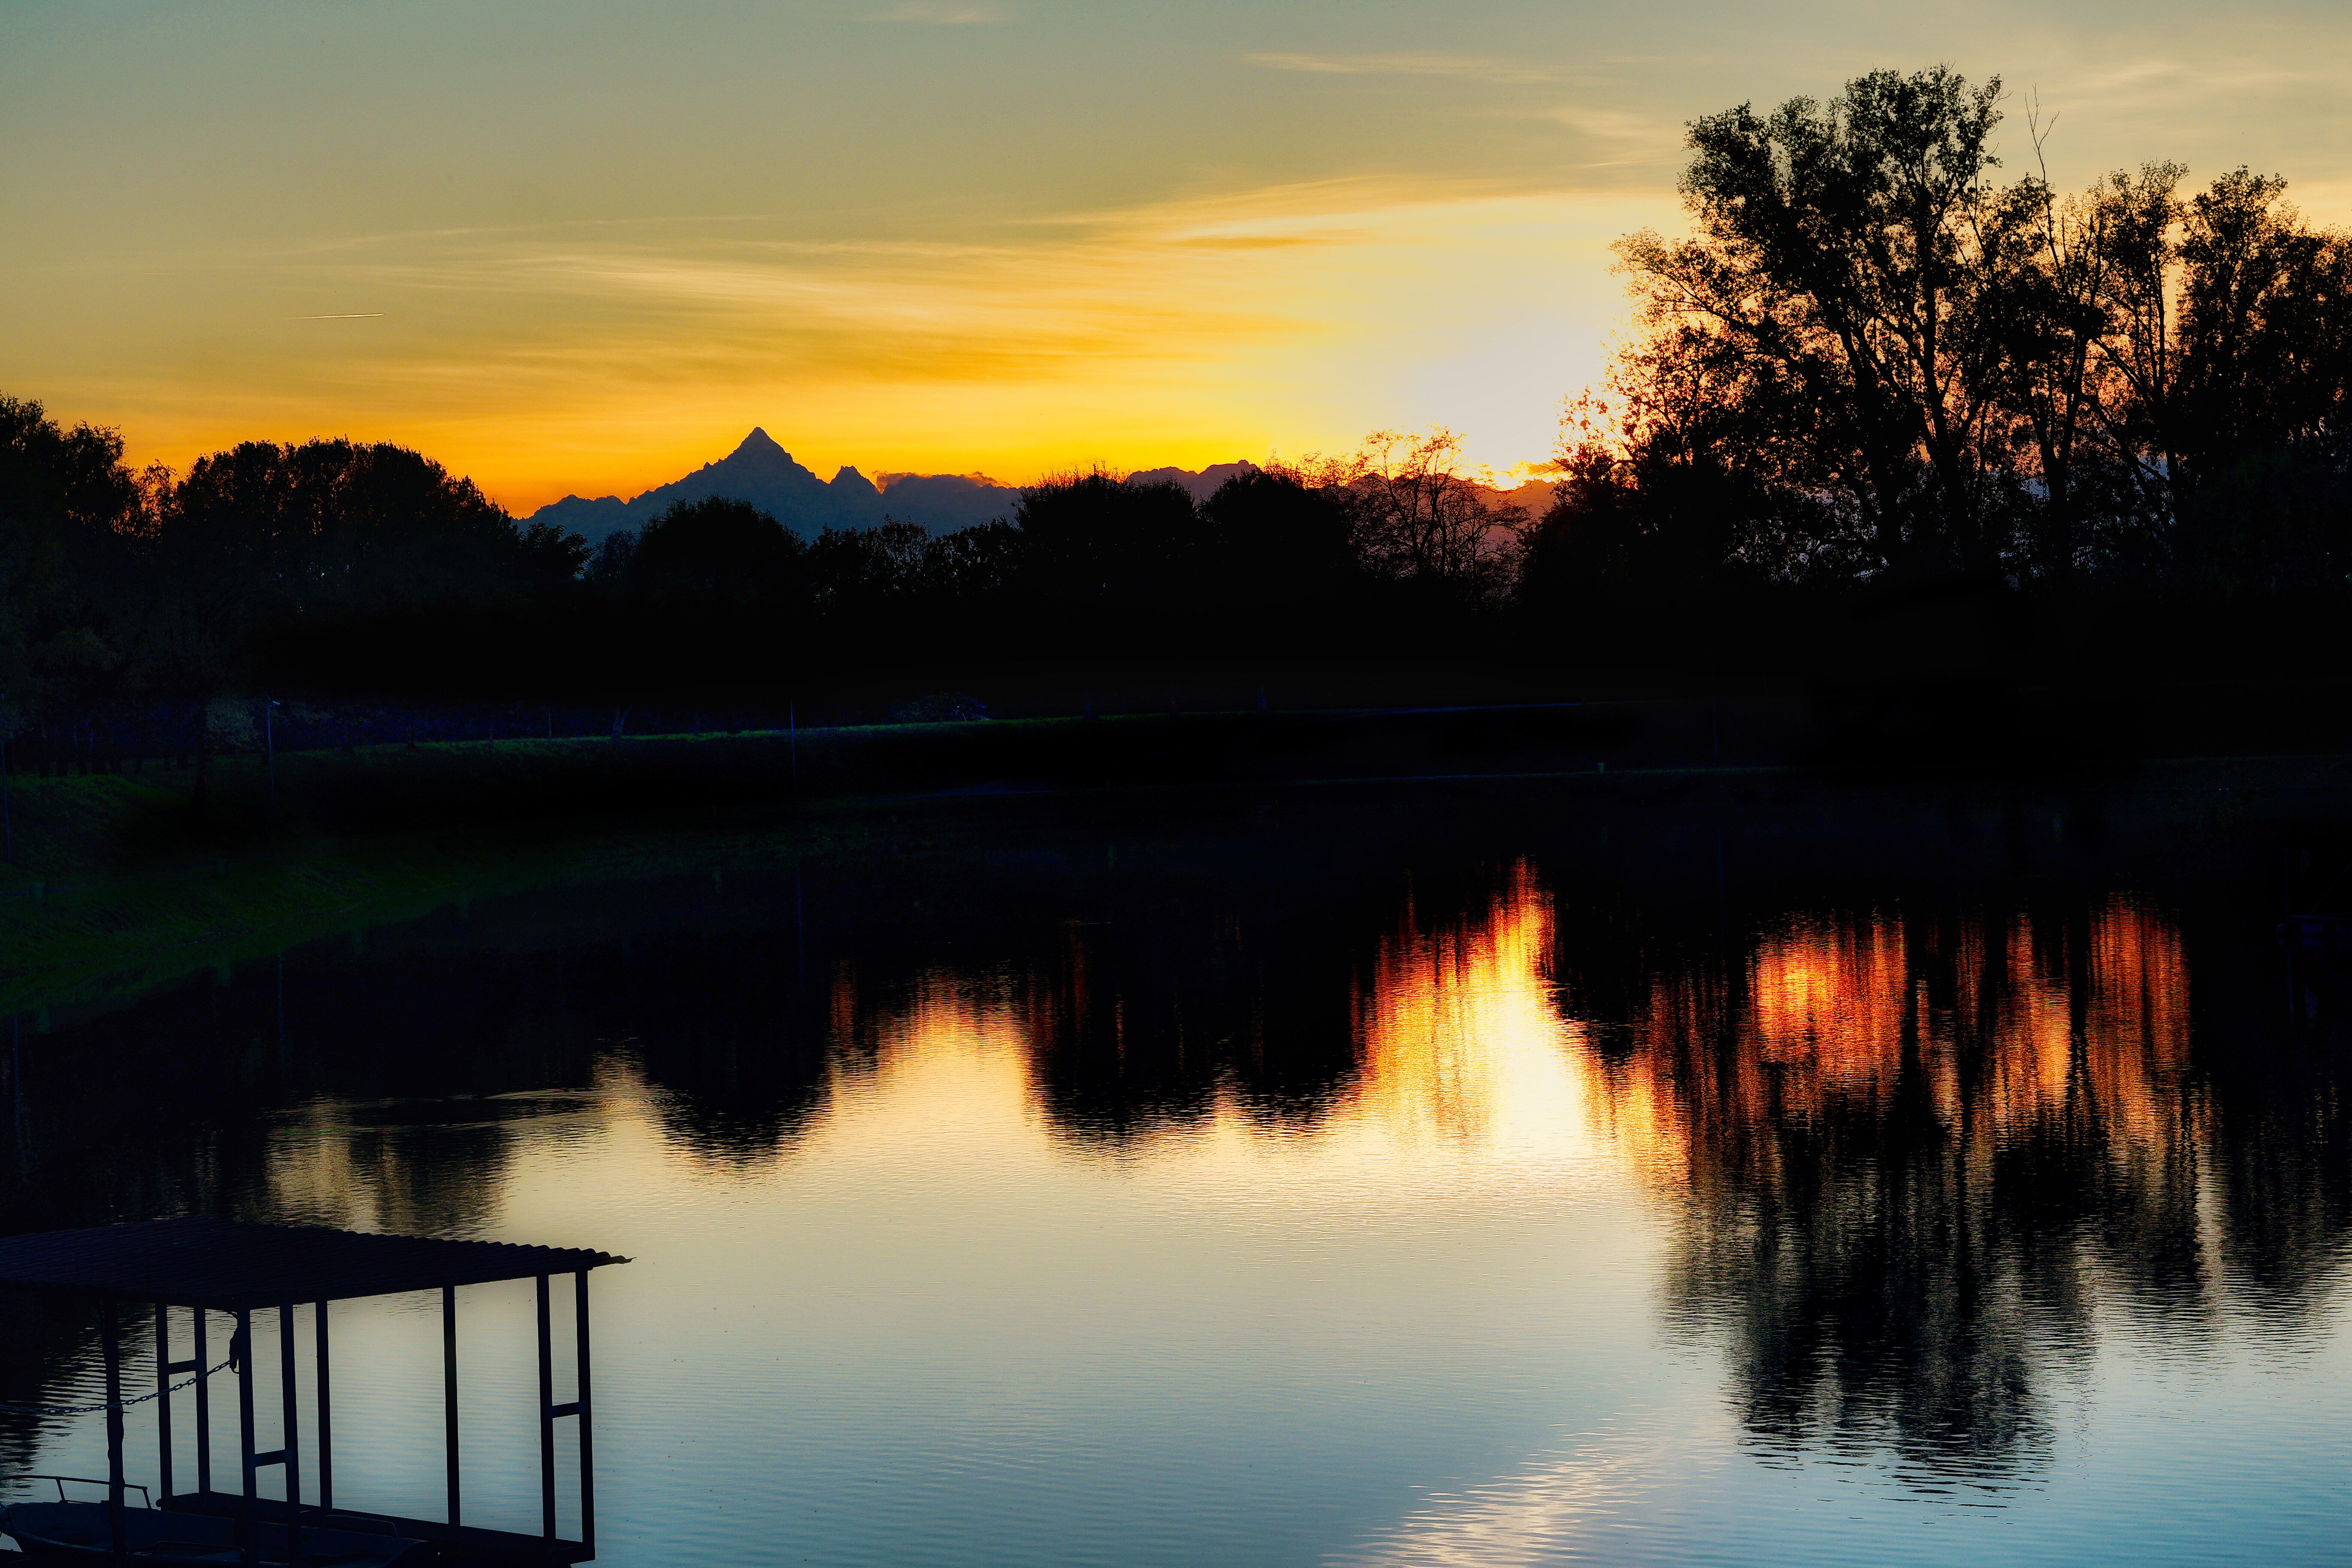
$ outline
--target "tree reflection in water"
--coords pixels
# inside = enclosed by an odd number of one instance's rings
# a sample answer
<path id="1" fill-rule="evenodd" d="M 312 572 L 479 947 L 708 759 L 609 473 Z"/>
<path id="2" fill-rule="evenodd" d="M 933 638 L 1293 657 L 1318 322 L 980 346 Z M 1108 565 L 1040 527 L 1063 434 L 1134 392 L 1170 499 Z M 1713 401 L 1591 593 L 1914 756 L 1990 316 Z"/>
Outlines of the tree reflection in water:
<path id="1" fill-rule="evenodd" d="M 2290 1313 L 2332 1276 L 2346 1227 L 2339 1084 L 2287 1086 L 2245 1063 L 2216 1072 L 2204 1058 L 2256 1048 L 2242 1038 L 2192 1049 L 2189 969 L 2177 926 L 2140 902 L 2113 898 L 2074 918 L 2027 913 L 1955 919 L 1878 911 L 1789 916 L 1768 927 L 1739 962 L 1657 963 L 1637 999 L 1592 1035 L 1609 1115 L 1646 1150 L 1680 1232 L 1664 1293 L 1679 1331 L 1727 1346 L 1742 1424 L 1769 1451 L 1885 1449 L 1943 1476 L 1998 1480 L 2031 1464 L 2051 1439 L 2046 1379 L 2089 1352 L 2101 1318 L 2116 1314 L 2175 1343 L 2194 1343 L 2224 1305 Z M 2278 1281 L 2252 1291 L 2238 1260 L 2257 1255 Z M 1562 973 L 1589 973 L 1601 954 L 1563 949 Z"/>
<path id="2" fill-rule="evenodd" d="M 985 938 L 948 952 L 878 942 L 843 961 L 831 980 L 831 1025 L 835 1063 L 867 1068 L 894 1043 L 948 1033 L 1011 1033 L 1025 1058 L 1030 1089 L 1055 1134 L 1084 1147 L 1112 1152 L 1198 1126 L 1230 1110 L 1261 1129 L 1315 1126 L 1349 1089 L 1358 1067 L 1350 1017 L 1350 977 L 1370 945 L 1324 900 L 1276 896 L 1262 880 L 1218 878 L 1156 885 L 1129 904 L 1098 894 L 1036 906 L 1013 897 L 972 913 Z"/>
<path id="3" fill-rule="evenodd" d="M 1768 1457 L 1862 1450 L 1993 1484 L 2028 1473 L 2053 1441 L 2053 1383 L 2116 1330 L 2178 1350 L 2215 1342 L 2225 1318 L 2253 1315 L 2276 1337 L 2306 1332 L 2338 1283 L 2352 1214 L 2343 1051 L 2325 1028 L 2276 1023 L 2277 955 L 2235 926 L 2191 941 L 2159 907 L 2124 896 L 1954 905 L 1767 910 L 1696 937 L 1597 880 L 1588 861 L 1438 853 L 1383 861 L 1339 832 L 1320 848 L 1240 839 L 1214 858 L 1177 838 L 1150 871 L 1118 872 L 1111 857 L 866 864 L 803 900 L 800 877 L 566 896 L 559 906 L 478 912 L 289 964 L 183 984 L 43 1035 L 20 1087 L 36 1113 L 7 1135 L 5 1224 L 15 1230 L 188 1211 L 461 1236 L 494 1228 L 525 1136 L 587 1136 L 641 1110 L 670 1155 L 730 1178 L 792 1161 L 846 1094 L 894 1093 L 958 1050 L 987 1056 L 1021 1127 L 1120 1161 L 1194 1140 L 1278 1138 L 1289 1190 L 1307 1193 L 1323 1157 L 1335 1191 L 1382 1202 L 1418 1158 L 1499 1191 L 1632 1177 L 1671 1210 L 1675 1237 L 1663 1289 L 1670 1331 L 1724 1352 L 1743 1429 Z M 27 1310 L 0 1324 L 0 1399 L 54 1396 L 44 1370 L 87 1360 L 87 1322 Z M 33 1424 L 0 1415 L 0 1459 L 32 1451 Z"/>

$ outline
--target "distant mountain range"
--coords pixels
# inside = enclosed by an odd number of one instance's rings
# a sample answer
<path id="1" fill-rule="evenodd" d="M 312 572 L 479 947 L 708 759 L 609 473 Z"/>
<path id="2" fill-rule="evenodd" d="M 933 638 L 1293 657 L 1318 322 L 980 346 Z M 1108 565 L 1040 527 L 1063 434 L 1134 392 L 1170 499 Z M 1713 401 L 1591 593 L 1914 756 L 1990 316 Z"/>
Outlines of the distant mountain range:
<path id="1" fill-rule="evenodd" d="M 622 529 L 639 527 L 677 502 L 717 497 L 748 501 L 807 539 L 827 527 L 871 527 L 889 519 L 916 523 L 937 534 L 1012 517 L 1021 491 L 982 474 L 952 475 L 881 474 L 870 481 L 854 467 L 842 467 L 829 482 L 823 480 L 756 426 L 729 457 L 625 501 L 614 495 L 593 500 L 572 495 L 541 508 L 527 521 L 558 525 L 596 542 Z M 1132 481 L 1171 481 L 1202 500 L 1230 476 L 1254 470 L 1255 465 L 1240 462 L 1213 466 L 1198 473 L 1169 467 L 1130 476 Z"/>
<path id="2" fill-rule="evenodd" d="M 1133 473 L 1127 477 L 1129 484 L 1172 483 L 1186 490 L 1196 503 L 1203 501 L 1229 479 L 1258 471 L 1258 466 L 1242 459 L 1234 463 L 1213 465 L 1196 473 L 1171 467 L 1162 468 Z"/>

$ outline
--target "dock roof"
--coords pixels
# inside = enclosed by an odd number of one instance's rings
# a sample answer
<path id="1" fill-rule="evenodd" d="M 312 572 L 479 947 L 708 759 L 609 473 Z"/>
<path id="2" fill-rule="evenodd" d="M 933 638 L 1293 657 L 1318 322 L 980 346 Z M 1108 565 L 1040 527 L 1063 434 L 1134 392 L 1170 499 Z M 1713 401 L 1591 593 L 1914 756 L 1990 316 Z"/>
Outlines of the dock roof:
<path id="1" fill-rule="evenodd" d="M 599 1251 L 481 1241 L 415 1237 L 192 1216 L 0 1237 L 0 1285 L 87 1293 L 132 1300 L 229 1310 L 349 1299 L 581 1271 L 629 1260 Z"/>

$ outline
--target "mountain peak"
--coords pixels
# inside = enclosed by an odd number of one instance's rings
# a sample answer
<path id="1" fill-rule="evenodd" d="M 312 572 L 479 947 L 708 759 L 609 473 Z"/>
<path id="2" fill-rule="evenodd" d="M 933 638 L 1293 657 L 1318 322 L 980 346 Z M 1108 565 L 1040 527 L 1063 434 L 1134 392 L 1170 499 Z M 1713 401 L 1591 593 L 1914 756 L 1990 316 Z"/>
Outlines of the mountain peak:
<path id="1" fill-rule="evenodd" d="M 765 431 L 763 427 L 754 426 L 731 454 L 730 458 L 775 454 L 787 461 L 791 461 L 791 455 L 778 445 Z"/>
<path id="2" fill-rule="evenodd" d="M 829 484 L 798 463 L 761 427 L 753 427 L 728 456 L 628 500 L 568 498 L 534 512 L 532 520 L 562 525 L 593 542 L 659 515 L 674 504 L 716 497 L 743 500 L 767 512 L 804 539 L 814 539 L 824 528 L 870 528 L 892 518 L 935 531 L 971 527 L 1009 515 L 1018 496 L 979 475 L 966 477 L 885 474 L 880 486 L 854 466 L 843 465 Z M 913 487 L 893 495 L 886 513 L 881 490 L 904 482 Z"/>

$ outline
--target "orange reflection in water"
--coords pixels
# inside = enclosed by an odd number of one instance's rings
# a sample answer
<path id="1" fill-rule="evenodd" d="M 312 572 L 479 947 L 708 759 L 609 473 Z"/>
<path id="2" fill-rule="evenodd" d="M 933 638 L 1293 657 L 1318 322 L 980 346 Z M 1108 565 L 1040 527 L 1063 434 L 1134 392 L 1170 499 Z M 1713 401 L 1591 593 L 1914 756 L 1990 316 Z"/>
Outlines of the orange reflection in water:
<path id="1" fill-rule="evenodd" d="M 1835 1110 L 1882 1113 L 1898 1091 L 1918 1096 L 1941 1122 L 1965 1126 L 1978 1146 L 2064 1119 L 2095 1119 L 2108 1155 L 2131 1160 L 2179 1131 L 2168 1112 L 2189 1057 L 2188 970 L 2178 931 L 2157 914 L 2119 898 L 2077 924 L 2041 930 L 2024 915 L 1993 925 L 1906 925 L 1884 912 L 1797 920 L 1759 940 L 1736 987 L 1687 973 L 1654 976 L 1624 1061 L 1605 1068 L 1609 1116 L 1676 1144 L 1671 1177 L 1704 1187 L 1732 1173 L 1771 1180 L 1783 1155 L 1768 1130 L 1821 1121 Z"/>
<path id="2" fill-rule="evenodd" d="M 1377 946 L 1370 971 L 1357 981 L 1357 1077 L 1354 1092 L 1334 1120 L 1333 1134 L 1369 1154 L 1438 1156 L 1522 1180 L 1612 1180 L 1622 1165 L 1606 1148 L 1608 1132 L 1637 1131 L 1639 1118 L 1597 1116 L 1584 1025 L 1564 1014 L 1553 973 L 1557 920 L 1552 900 L 1528 867 L 1515 867 L 1485 909 L 1449 921 L 1426 921 L 1412 909 Z"/>
<path id="3" fill-rule="evenodd" d="M 2187 1068 L 2189 1044 L 2188 967 L 2179 933 L 2165 922 L 2135 907 L 2112 906 L 2092 928 L 2088 1036 L 2102 1047 L 2090 1063 L 2110 1099 L 2120 1098 L 2127 1083 L 2174 1083 Z"/>
<path id="4" fill-rule="evenodd" d="M 1748 966 L 1749 1026 L 1761 1063 L 1811 1068 L 1835 1083 L 1861 1085 L 1878 1081 L 1892 1068 L 1912 1000 L 1902 930 L 1897 923 L 1874 914 L 1847 922 L 1810 921 L 1761 941 Z"/>
<path id="5" fill-rule="evenodd" d="M 2025 917 L 2011 922 L 1997 946 L 1977 931 L 1969 932 L 1958 955 L 1954 1026 L 1959 1037 L 1980 1039 L 1989 1047 L 1990 1121 L 1995 1131 L 2011 1130 L 2064 1113 L 2096 1112 L 2113 1135 L 2145 1141 L 2167 1121 L 2160 1108 L 2186 1067 L 2189 1044 L 2187 967 L 2178 934 L 2158 917 L 2120 900 L 2095 912 L 2083 934 L 2038 932 Z"/>
<path id="6" fill-rule="evenodd" d="M 990 1121 L 1015 1140 L 1058 1133 L 1121 1158 L 1212 1162 L 1277 1154 L 1299 1175 L 1318 1157 L 1335 1171 L 1367 1172 L 1382 1160 L 1554 1168 L 1596 1163 L 1579 1026 L 1562 1016 L 1549 975 L 1555 923 L 1550 898 L 1523 866 L 1485 904 L 1452 920 L 1428 920 L 1412 908 L 1373 945 L 1365 968 L 1282 976 L 1280 984 L 1346 991 L 1353 1056 L 1310 1110 L 1270 1118 L 1238 1076 L 1219 1079 L 1207 1061 L 1217 1035 L 1241 1016 L 1157 989 L 1146 963 L 1094 951 L 1105 932 L 1073 932 L 1054 960 L 1035 972 L 975 989 L 937 973 L 888 999 L 861 994 L 854 976 L 842 976 L 834 995 L 835 1040 L 857 1042 L 856 1065 L 835 1072 L 835 1116 L 912 1113 L 940 1121 Z M 1241 1047 L 1222 1058 L 1236 1076 L 1255 1058 L 1308 1044 L 1293 1013 L 1286 1029 L 1270 1033 L 1244 1019 Z M 998 1108 L 986 1117 L 972 1111 L 973 1099 Z M 1003 1114 L 1016 1097 L 1027 1114 Z"/>
<path id="7" fill-rule="evenodd" d="M 1549 969 L 1553 927 L 1550 901 L 1521 866 L 1482 918 L 1424 931 L 1409 908 L 1399 928 L 1379 942 L 1370 981 L 1358 1003 L 1360 1080 L 1354 1100 L 1360 1114 L 1383 1123 L 1402 1141 L 1482 1142 L 1492 1134 L 1507 1089 L 1512 1043 L 1529 1035 L 1555 1035 L 1559 1025 L 1550 1005 Z"/>
<path id="8" fill-rule="evenodd" d="M 836 1042 L 858 1041 L 863 1049 L 835 1052 L 832 1086 L 835 1110 L 818 1139 L 831 1145 L 850 1146 L 894 1129 L 917 1141 L 960 1145 L 969 1153 L 988 1147 L 1003 1152 L 1035 1142 L 1030 1054 L 1031 1037 L 1005 987 L 992 977 L 967 977 L 933 970 L 919 976 L 897 1006 L 871 1016 L 859 1012 L 851 978 L 840 976 L 833 996 Z"/>
<path id="9" fill-rule="evenodd" d="M 1409 906 L 1355 975 L 1314 982 L 1351 987 L 1354 1065 L 1318 1108 L 1276 1126 L 1192 1063 L 1221 1019 L 1187 1016 L 1178 998 L 1143 991 L 1076 934 L 1052 974 L 926 975 L 885 1000 L 842 975 L 833 995 L 835 1040 L 859 1046 L 833 1069 L 835 1115 L 903 1114 L 1020 1142 L 1083 1128 L 1065 1119 L 1081 1113 L 1126 1116 L 1102 1147 L 1170 1153 L 1192 1141 L 1252 1142 L 1276 1130 L 1294 1155 L 1319 1142 L 1369 1157 L 1377 1151 L 1631 1166 L 1695 1193 L 1790 1176 L 1789 1127 L 1861 1127 L 1902 1103 L 1961 1134 L 1955 1151 L 2088 1114 L 2099 1123 L 2102 1157 L 2136 1161 L 2184 1134 L 2171 1105 L 2188 1057 L 2187 970 L 2178 932 L 2158 915 L 2118 899 L 2071 921 L 1927 921 L 1880 911 L 1794 918 L 1762 935 L 1729 979 L 1701 967 L 1662 965 L 1638 980 L 1631 1016 L 1593 1022 L 1568 1016 L 1552 971 L 1558 923 L 1551 896 L 1520 866 L 1480 909 L 1436 921 Z M 1625 1047 L 1602 1054 L 1590 1044 L 1604 1033 Z M 1251 1051 L 1279 1050 L 1281 1039 L 1253 1040 Z"/>

